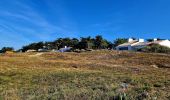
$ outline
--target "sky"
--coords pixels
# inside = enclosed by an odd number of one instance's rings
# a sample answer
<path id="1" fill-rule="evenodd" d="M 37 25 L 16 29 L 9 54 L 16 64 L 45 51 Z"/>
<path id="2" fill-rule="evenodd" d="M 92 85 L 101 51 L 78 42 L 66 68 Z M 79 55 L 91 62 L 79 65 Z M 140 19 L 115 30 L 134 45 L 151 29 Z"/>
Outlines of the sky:
<path id="1" fill-rule="evenodd" d="M 131 37 L 142 38 L 159 38 L 170 39 L 170 0 L 0 0 L 0 48 L 6 46 L 10 46 L 16 49 L 20 48 L 24 45 L 34 42 L 43 41 L 52 41 L 58 38 L 63 37 L 77 38 L 82 37 L 101 35 L 106 39 L 112 41 L 117 38 L 127 38 Z"/>

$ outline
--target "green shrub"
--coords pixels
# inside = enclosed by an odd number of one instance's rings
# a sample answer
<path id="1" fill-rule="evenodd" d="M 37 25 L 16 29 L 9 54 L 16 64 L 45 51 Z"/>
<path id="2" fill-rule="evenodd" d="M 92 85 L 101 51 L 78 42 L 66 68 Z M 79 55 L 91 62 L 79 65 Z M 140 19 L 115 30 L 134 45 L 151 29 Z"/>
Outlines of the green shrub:
<path id="1" fill-rule="evenodd" d="M 153 45 L 145 47 L 137 51 L 148 52 L 161 53 L 170 53 L 170 48 L 156 44 L 153 44 Z"/>
<path id="2" fill-rule="evenodd" d="M 3 47 L 0 51 L 0 53 L 5 53 L 7 51 L 13 51 L 15 49 L 11 47 Z"/>

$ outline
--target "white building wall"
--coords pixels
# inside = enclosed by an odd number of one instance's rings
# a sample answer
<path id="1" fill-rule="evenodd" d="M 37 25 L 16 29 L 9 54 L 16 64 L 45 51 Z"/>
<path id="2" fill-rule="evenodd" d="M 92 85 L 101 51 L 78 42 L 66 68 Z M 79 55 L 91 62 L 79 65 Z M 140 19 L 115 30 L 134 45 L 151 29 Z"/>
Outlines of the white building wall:
<path id="1" fill-rule="evenodd" d="M 145 40 L 143 39 L 139 39 L 138 43 L 139 42 L 145 42 Z"/>
<path id="2" fill-rule="evenodd" d="M 119 50 L 119 47 L 116 47 L 116 50 Z"/>
<path id="3" fill-rule="evenodd" d="M 117 45 L 116 50 L 120 50 L 122 48 L 127 48 L 128 51 L 130 48 L 130 46 L 118 46 Z"/>
<path id="4" fill-rule="evenodd" d="M 160 41 L 159 45 L 165 46 L 170 48 L 170 41 L 169 40 L 165 40 L 161 42 Z"/>
<path id="5" fill-rule="evenodd" d="M 129 47 L 128 45 L 128 50 L 132 50 L 131 44 Z"/>
<path id="6" fill-rule="evenodd" d="M 132 42 L 133 40 L 134 39 L 130 38 L 129 37 L 128 42 Z"/>

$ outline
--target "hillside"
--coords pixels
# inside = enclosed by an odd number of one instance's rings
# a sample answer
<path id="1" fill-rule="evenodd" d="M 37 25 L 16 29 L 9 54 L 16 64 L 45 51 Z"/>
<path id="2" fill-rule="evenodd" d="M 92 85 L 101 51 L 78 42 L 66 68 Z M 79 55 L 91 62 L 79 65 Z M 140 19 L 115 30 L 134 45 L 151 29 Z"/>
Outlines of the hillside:
<path id="1" fill-rule="evenodd" d="M 4 54 L 0 55 L 0 100 L 15 100 L 55 100 L 57 99 L 74 100 L 103 99 L 117 100 L 119 98 L 124 97 L 131 100 L 141 100 L 145 99 L 150 100 L 170 100 L 170 55 L 162 54 L 141 53 L 131 52 L 105 51 L 92 51 L 94 52 L 74 53 L 28 53 L 8 54 Z"/>

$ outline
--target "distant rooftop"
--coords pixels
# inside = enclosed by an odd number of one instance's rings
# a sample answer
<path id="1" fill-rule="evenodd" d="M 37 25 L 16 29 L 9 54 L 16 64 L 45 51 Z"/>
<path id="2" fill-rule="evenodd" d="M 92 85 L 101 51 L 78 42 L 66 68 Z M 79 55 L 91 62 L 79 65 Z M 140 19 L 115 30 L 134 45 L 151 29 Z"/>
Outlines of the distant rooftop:
<path id="1" fill-rule="evenodd" d="M 148 45 L 153 43 L 158 44 L 163 41 L 166 41 L 164 40 L 159 40 L 155 38 L 154 38 L 152 42 L 145 42 L 144 39 L 141 39 L 135 40 L 131 38 L 130 39 L 129 37 L 128 42 L 118 45 L 121 46 L 143 46 Z"/>

